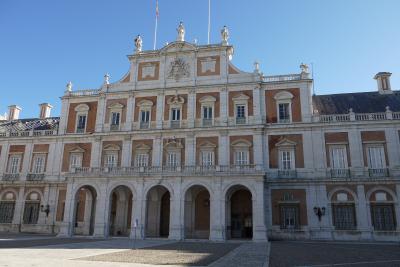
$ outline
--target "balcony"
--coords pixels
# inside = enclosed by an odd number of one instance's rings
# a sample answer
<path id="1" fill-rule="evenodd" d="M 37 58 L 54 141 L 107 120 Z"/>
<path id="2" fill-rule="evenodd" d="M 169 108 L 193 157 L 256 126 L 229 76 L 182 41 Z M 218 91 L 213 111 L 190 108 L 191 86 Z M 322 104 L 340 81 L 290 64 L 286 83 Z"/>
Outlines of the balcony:
<path id="1" fill-rule="evenodd" d="M 170 128 L 175 128 L 173 129 L 180 128 L 181 128 L 181 121 L 179 120 L 172 120 L 174 121 L 170 121 Z"/>
<path id="2" fill-rule="evenodd" d="M 76 131 L 76 133 L 81 134 L 85 132 L 85 128 L 77 128 Z"/>
<path id="3" fill-rule="evenodd" d="M 246 124 L 246 118 L 244 117 L 236 117 L 235 122 L 237 123 L 235 124 L 241 125 Z"/>
<path id="4" fill-rule="evenodd" d="M 28 181 L 43 181 L 45 176 L 45 174 L 43 173 L 28 173 L 26 179 Z"/>
<path id="5" fill-rule="evenodd" d="M 278 170 L 278 178 L 283 178 L 281 179 L 290 178 L 297 178 L 297 171 L 292 169 L 288 169 L 286 170 Z"/>
<path id="6" fill-rule="evenodd" d="M 120 125 L 118 124 L 111 124 L 110 127 L 110 131 L 119 131 L 120 129 Z"/>
<path id="7" fill-rule="evenodd" d="M 388 168 L 369 168 L 368 171 L 369 177 L 387 177 L 389 176 L 389 172 Z"/>
<path id="8" fill-rule="evenodd" d="M 150 122 L 149 121 L 145 122 L 146 121 L 141 121 L 140 124 L 140 129 L 149 129 L 150 127 Z"/>
<path id="9" fill-rule="evenodd" d="M 18 173 L 4 173 L 3 176 L 3 181 L 15 181 L 19 180 L 20 174 Z"/>
<path id="10" fill-rule="evenodd" d="M 50 136 L 57 135 L 58 131 L 57 129 L 51 129 L 49 130 L 40 130 L 20 131 L 10 131 L 0 132 L 0 138 L 5 137 L 30 137 L 35 136 L 33 137 L 46 136 Z"/>
<path id="11" fill-rule="evenodd" d="M 213 119 L 203 118 L 202 121 L 202 126 L 205 127 L 211 127 L 213 124 Z"/>
<path id="12" fill-rule="evenodd" d="M 329 174 L 331 178 L 350 178 L 351 176 L 350 170 L 348 169 L 330 169 L 328 172 L 328 176 Z"/>
<path id="13" fill-rule="evenodd" d="M 67 175 L 69 176 L 82 177 L 107 177 L 130 176 L 138 176 L 161 175 L 180 175 L 184 176 L 197 175 L 212 175 L 210 176 L 219 175 L 246 174 L 255 174 L 264 175 L 265 172 L 262 166 L 254 165 L 229 165 L 225 166 L 155 166 L 129 167 L 115 167 L 111 168 L 103 167 L 96 168 L 86 167 L 72 169 Z"/>

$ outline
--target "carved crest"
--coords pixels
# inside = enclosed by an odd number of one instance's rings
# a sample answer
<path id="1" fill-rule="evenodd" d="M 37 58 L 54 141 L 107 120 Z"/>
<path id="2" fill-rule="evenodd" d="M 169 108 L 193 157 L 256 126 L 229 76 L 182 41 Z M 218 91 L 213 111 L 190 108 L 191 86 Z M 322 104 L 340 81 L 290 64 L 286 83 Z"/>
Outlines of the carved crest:
<path id="1" fill-rule="evenodd" d="M 170 65 L 167 78 L 174 79 L 177 81 L 182 78 L 186 78 L 190 76 L 190 68 L 189 64 L 185 62 L 182 58 L 178 58 L 171 62 Z"/>

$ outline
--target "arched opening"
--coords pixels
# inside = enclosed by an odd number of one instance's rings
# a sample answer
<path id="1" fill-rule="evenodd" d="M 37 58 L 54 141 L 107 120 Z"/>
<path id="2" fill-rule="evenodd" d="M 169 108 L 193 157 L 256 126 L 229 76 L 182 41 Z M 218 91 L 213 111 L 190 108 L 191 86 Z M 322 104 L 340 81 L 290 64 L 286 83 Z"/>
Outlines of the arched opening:
<path id="1" fill-rule="evenodd" d="M 239 186 L 234 186 L 228 190 L 226 197 L 226 211 L 227 239 L 251 239 L 253 235 L 253 223 L 252 200 L 252 194 L 246 187 L 237 185 Z"/>
<path id="2" fill-rule="evenodd" d="M 38 223 L 40 207 L 40 203 L 41 199 L 40 198 L 40 194 L 36 192 L 32 192 L 27 195 L 27 197 L 25 201 L 23 217 L 23 224 L 36 224 Z"/>
<path id="3" fill-rule="evenodd" d="M 158 185 L 149 190 L 147 197 L 146 220 L 146 237 L 168 237 L 169 233 L 170 211 L 170 192 L 164 186 Z"/>
<path id="4" fill-rule="evenodd" d="M 184 218 L 185 232 L 185 238 L 204 239 L 208 239 L 210 234 L 210 195 L 207 189 L 203 186 L 198 185 L 194 185 L 186 191 L 185 196 Z"/>
<path id="5" fill-rule="evenodd" d="M 97 195 L 96 190 L 91 186 L 83 186 L 78 189 L 75 196 L 74 211 L 74 220 L 73 231 L 74 235 L 94 235 L 95 214 Z"/>
<path id="6" fill-rule="evenodd" d="M 16 197 L 14 193 L 9 191 L 9 192 L 4 193 L 0 200 L 0 223 L 3 224 L 11 224 L 13 219 L 14 214 Z"/>
<path id="7" fill-rule="evenodd" d="M 131 228 L 132 204 L 132 198 L 133 196 L 131 191 L 128 187 L 124 186 L 118 186 L 111 192 L 110 199 L 109 227 L 109 234 L 112 236 L 129 236 Z"/>

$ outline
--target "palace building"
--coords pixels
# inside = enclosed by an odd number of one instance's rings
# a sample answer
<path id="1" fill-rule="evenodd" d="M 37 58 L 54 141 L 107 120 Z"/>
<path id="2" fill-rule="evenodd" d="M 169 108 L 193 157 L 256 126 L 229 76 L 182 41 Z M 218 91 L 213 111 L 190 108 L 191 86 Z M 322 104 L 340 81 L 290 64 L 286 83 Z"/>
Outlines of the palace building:
<path id="1" fill-rule="evenodd" d="M 312 95 L 313 81 L 306 65 L 302 64 L 297 74 L 264 76 L 255 62 L 254 72 L 243 72 L 231 63 L 235 48 L 228 43 L 229 32 L 225 26 L 221 32 L 221 44 L 201 45 L 186 42 L 184 25 L 179 24 L 177 39 L 158 50 L 142 51 L 142 40 L 139 35 L 135 40 L 135 52 L 128 56 L 130 66 L 128 72 L 117 82 L 111 83 L 105 74 L 103 86 L 96 89 L 74 90 L 69 82 L 63 95 L 60 117 L 50 117 L 51 104 L 41 103 L 39 118 L 19 119 L 21 107 L 10 105 L 8 114 L 0 122 L 0 232 L 56 233 L 60 236 L 86 235 L 98 237 L 127 236 L 132 238 L 207 239 L 218 241 L 241 238 L 254 240 L 281 239 L 382 240 L 400 240 L 400 92 L 391 90 L 390 73 L 382 72 L 375 75 L 378 90 L 370 92 L 323 95 Z"/>

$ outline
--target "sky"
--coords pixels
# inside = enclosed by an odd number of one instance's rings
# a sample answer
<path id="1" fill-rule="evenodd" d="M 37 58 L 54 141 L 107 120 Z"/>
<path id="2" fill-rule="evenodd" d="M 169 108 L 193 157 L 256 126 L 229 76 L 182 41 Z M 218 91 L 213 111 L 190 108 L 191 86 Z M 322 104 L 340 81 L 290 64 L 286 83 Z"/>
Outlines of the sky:
<path id="1" fill-rule="evenodd" d="M 261 71 L 266 75 L 299 73 L 299 65 L 303 62 L 314 66 L 315 90 L 316 94 L 324 94 L 369 91 L 377 90 L 376 81 L 372 78 L 378 71 L 392 71 L 392 89 L 400 89 L 400 0 L 211 0 L 211 43 L 220 43 L 220 29 L 226 24 L 230 31 L 230 44 L 234 45 L 235 53 L 232 62 L 243 71 L 252 71 L 254 60 L 260 62 Z M 22 107 L 21 118 L 39 117 L 39 103 L 48 102 L 55 106 L 51 114 L 59 117 L 62 97 L 67 82 L 72 81 L 75 89 L 97 88 L 102 84 L 104 73 L 109 73 L 111 82 L 119 80 L 128 70 L 129 62 L 126 55 L 133 53 L 135 35 L 141 34 L 145 51 L 153 48 L 155 17 L 155 0 L 116 0 L 112 1 L 98 0 L 24 0 L 0 0 L 0 115 L 5 113 L 9 105 L 16 104 Z M 191 42 L 197 39 L 199 44 L 207 44 L 208 0 L 159 0 L 159 19 L 157 39 L 157 49 L 176 39 L 176 26 L 182 20 L 186 29 L 186 41 Z"/>

